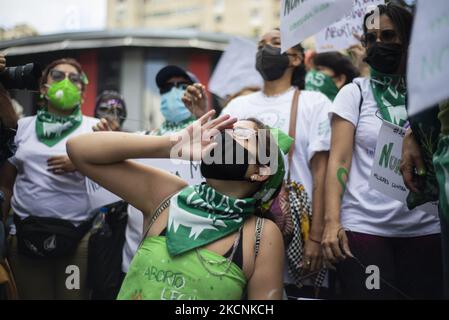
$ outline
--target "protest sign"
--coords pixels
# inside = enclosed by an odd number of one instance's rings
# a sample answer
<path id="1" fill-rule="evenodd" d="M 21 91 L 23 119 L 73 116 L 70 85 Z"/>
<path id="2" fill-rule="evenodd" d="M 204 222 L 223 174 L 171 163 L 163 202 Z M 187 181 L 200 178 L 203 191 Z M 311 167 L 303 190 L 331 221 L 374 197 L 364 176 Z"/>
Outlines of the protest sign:
<path id="1" fill-rule="evenodd" d="M 353 5 L 351 13 L 338 22 L 326 27 L 315 36 L 316 44 L 316 50 L 318 53 L 323 52 L 344 50 L 361 42 L 353 36 L 354 34 L 363 35 L 363 19 L 367 11 L 371 10 L 370 8 L 380 4 L 384 4 L 385 0 L 353 0 Z"/>
<path id="2" fill-rule="evenodd" d="M 406 131 L 405 129 L 388 122 L 384 121 L 378 138 L 373 166 L 369 182 L 370 187 L 396 200 L 406 203 L 406 199 L 409 192 L 404 183 L 400 170 L 400 166 L 402 154 L 402 144 Z M 428 213 L 438 215 L 438 204 L 433 202 L 417 207 Z"/>
<path id="3" fill-rule="evenodd" d="M 222 55 L 211 77 L 209 84 L 209 91 L 222 98 L 225 98 L 238 92 L 242 89 L 249 86 L 262 87 L 263 85 L 263 79 L 257 71 L 255 67 L 256 62 L 257 46 L 255 42 L 245 39 L 236 37 L 232 39 Z"/>
<path id="4" fill-rule="evenodd" d="M 281 21 L 281 47 L 283 52 L 296 45 L 302 41 L 320 31 L 324 28 L 339 20 L 344 16 L 349 13 L 352 7 L 352 0 L 282 0 L 281 5 L 280 17 Z"/>
<path id="5" fill-rule="evenodd" d="M 409 52 L 407 83 L 409 103 L 408 110 L 409 115 L 414 115 L 429 108 L 442 101 L 449 98 L 449 84 L 448 86 L 449 75 L 449 1 L 445 0 L 421 1 L 417 3 L 416 13 Z"/>
<path id="6" fill-rule="evenodd" d="M 167 171 L 178 176 L 184 180 L 189 184 L 196 184 L 201 183 L 203 179 L 200 170 L 200 162 L 193 162 L 180 160 L 176 160 L 175 163 L 168 159 L 138 159 L 137 162 Z M 86 177 L 86 185 L 90 203 L 91 210 L 93 210 L 101 207 L 121 200 L 119 197 L 99 185 Z"/>

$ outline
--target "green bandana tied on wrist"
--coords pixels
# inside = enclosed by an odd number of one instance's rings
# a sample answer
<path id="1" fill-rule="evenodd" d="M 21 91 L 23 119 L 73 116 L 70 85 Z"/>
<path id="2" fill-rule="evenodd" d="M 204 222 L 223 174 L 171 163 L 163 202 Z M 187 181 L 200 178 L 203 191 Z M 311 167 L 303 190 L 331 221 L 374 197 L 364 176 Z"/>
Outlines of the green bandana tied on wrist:
<path id="1" fill-rule="evenodd" d="M 322 72 L 313 69 L 307 73 L 305 80 L 305 89 L 307 90 L 320 92 L 327 96 L 332 102 L 337 95 L 339 91 L 332 78 Z"/>
<path id="2" fill-rule="evenodd" d="M 75 130 L 81 125 L 82 121 L 82 114 L 79 106 L 74 109 L 72 114 L 68 116 L 61 116 L 51 113 L 46 109 L 42 109 L 37 111 L 36 126 L 36 133 L 39 141 L 45 144 L 50 147 L 52 147 L 62 140 Z"/>
<path id="3" fill-rule="evenodd" d="M 407 120 L 407 114 L 405 106 L 406 91 L 405 80 L 403 76 L 399 75 L 381 73 L 371 68 L 371 77 L 370 82 L 374 97 L 377 103 L 381 115 L 384 120 L 399 126 L 403 127 Z"/>

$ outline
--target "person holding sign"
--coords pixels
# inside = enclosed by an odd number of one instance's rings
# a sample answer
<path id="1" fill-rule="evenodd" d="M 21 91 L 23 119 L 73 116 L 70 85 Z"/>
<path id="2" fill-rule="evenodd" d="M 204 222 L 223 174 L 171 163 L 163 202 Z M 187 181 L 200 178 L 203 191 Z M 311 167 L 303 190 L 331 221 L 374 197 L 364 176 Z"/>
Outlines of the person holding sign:
<path id="1" fill-rule="evenodd" d="M 283 244 L 281 232 L 273 222 L 253 216 L 266 194 L 271 195 L 280 187 L 285 171 L 280 152 L 287 151 L 292 140 L 277 129 L 269 129 L 256 120 L 239 121 L 226 115 L 210 120 L 216 111 L 212 110 L 174 136 L 149 136 L 111 132 L 104 132 L 81 136 L 68 142 L 67 147 L 70 157 L 80 171 L 143 212 L 146 229 L 145 236 L 132 262 L 119 294 L 118 299 L 241 299 L 246 287 L 248 299 L 280 299 L 282 294 Z M 186 182 L 178 177 L 155 168 L 141 165 L 126 159 L 139 158 L 167 158 L 171 157 L 193 160 L 202 160 L 201 171 L 206 180 L 204 184 L 188 186 Z M 262 165 L 261 154 L 267 155 Z"/>
<path id="2" fill-rule="evenodd" d="M 377 140 L 383 120 L 403 127 L 407 119 L 405 107 L 406 91 L 404 78 L 407 54 L 413 17 L 408 11 L 396 5 L 378 5 L 375 11 L 366 15 L 364 21 L 364 44 L 367 49 L 367 62 L 371 68 L 371 77 L 367 79 L 358 78 L 343 88 L 336 97 L 330 113 L 332 121 L 332 142 L 326 181 L 326 221 L 323 239 L 324 254 L 328 262 L 335 264 L 344 299 L 400 299 L 420 298 L 424 299 L 441 298 L 442 290 L 440 227 L 439 218 L 416 209 L 409 211 L 404 203 L 395 200 L 371 188 L 368 183 L 373 165 Z"/>
<path id="3" fill-rule="evenodd" d="M 327 52 L 316 54 L 313 58 L 313 62 L 314 68 L 307 73 L 305 80 L 305 90 L 317 91 L 323 93 L 332 101 L 333 101 L 341 88 L 347 84 L 351 83 L 353 79 L 359 76 L 359 72 L 349 58 L 338 52 Z"/>

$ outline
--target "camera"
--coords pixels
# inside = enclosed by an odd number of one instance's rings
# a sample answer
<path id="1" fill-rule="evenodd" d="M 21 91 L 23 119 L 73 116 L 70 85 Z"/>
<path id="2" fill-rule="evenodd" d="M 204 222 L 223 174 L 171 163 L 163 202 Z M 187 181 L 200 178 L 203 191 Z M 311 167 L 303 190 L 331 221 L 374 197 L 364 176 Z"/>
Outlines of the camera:
<path id="1" fill-rule="evenodd" d="M 38 64 L 30 63 L 25 65 L 13 67 L 7 67 L 4 71 L 0 72 L 0 82 L 6 90 L 14 89 L 35 90 L 36 92 L 39 88 L 39 79 L 42 74 L 42 69 Z"/>

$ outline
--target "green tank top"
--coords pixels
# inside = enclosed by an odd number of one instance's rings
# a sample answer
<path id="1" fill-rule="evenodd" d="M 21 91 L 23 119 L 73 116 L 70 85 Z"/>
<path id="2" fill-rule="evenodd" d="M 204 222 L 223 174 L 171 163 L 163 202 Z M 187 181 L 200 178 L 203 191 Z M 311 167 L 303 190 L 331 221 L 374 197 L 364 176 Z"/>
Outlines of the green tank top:
<path id="1" fill-rule="evenodd" d="M 206 249 L 192 250 L 174 257 L 170 256 L 167 249 L 166 238 L 162 236 L 146 238 L 138 250 L 130 265 L 129 270 L 125 278 L 118 296 L 117 300 L 209 300 L 213 299 L 222 300 L 241 300 L 247 281 L 242 270 L 235 264 L 222 256 Z"/>

